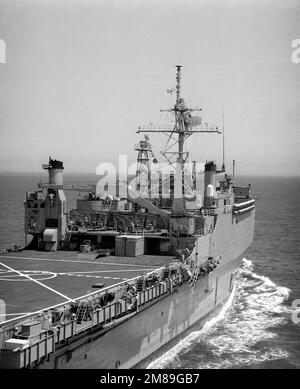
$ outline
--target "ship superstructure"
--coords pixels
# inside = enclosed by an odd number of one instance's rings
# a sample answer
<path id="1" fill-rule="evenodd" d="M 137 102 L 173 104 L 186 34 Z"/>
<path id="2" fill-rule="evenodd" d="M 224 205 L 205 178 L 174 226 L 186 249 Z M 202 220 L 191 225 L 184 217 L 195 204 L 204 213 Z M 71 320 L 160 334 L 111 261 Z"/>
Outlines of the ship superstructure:
<path id="1" fill-rule="evenodd" d="M 139 127 L 137 133 L 147 133 L 135 148 L 138 154 L 135 189 L 127 185 L 126 196 L 97 193 L 94 186 L 63 185 L 63 162 L 49 158 L 49 163 L 42 166 L 48 173 L 48 183 L 40 185 L 37 191 L 26 194 L 25 207 L 25 233 L 34 236 L 26 248 L 34 251 L 25 250 L 16 256 L 42 260 L 41 253 L 46 253 L 45 260 L 54 261 L 65 260 L 83 266 L 84 261 L 91 266 L 93 260 L 101 266 L 132 265 L 132 274 L 127 268 L 117 282 L 107 286 L 100 284 L 98 290 L 77 297 L 76 285 L 62 303 L 0 323 L 1 335 L 0 367 L 70 368 L 75 367 L 112 368 L 136 366 L 195 324 L 205 320 L 216 311 L 228 298 L 233 289 L 237 270 L 243 253 L 250 245 L 253 239 L 255 205 L 250 193 L 250 187 L 236 187 L 233 177 L 225 172 L 224 157 L 222 169 L 218 169 L 215 161 L 206 161 L 202 175 L 203 181 L 200 193 L 196 189 L 197 173 L 193 161 L 190 180 L 185 180 L 185 172 L 189 154 L 184 147 L 186 139 L 199 132 L 220 133 L 219 128 L 203 125 L 201 117 L 191 115 L 201 109 L 189 109 L 181 96 L 181 66 L 177 65 L 176 78 L 176 101 L 174 107 L 166 110 L 174 115 L 175 125 L 168 127 Z M 167 135 L 167 144 L 162 154 L 170 165 L 174 168 L 167 180 L 169 184 L 169 197 L 163 196 L 163 177 L 157 168 L 153 174 L 150 170 L 150 159 L 157 164 L 148 135 L 158 132 Z M 66 206 L 65 190 L 75 190 L 84 193 L 84 197 L 77 200 L 77 207 L 69 212 Z M 98 271 L 83 271 L 94 276 Z M 119 273 L 110 269 L 105 272 Z"/>

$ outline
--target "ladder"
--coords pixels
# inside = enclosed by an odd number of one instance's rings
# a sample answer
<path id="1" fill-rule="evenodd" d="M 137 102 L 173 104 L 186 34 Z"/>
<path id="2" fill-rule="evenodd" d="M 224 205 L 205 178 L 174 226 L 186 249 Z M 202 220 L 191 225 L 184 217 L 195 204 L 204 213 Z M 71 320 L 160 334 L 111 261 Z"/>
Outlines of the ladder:
<path id="1" fill-rule="evenodd" d="M 145 288 L 145 279 L 142 277 L 140 277 L 137 281 L 137 291 L 138 293 L 142 292 Z"/>
<path id="2" fill-rule="evenodd" d="M 84 319 L 86 312 L 87 307 L 85 303 L 83 302 L 81 302 L 77 310 L 76 316 L 76 320 L 77 324 L 81 324 Z"/>
<path id="3" fill-rule="evenodd" d="M 200 267 L 196 266 L 193 273 L 192 274 L 188 282 L 191 287 L 193 288 L 195 285 L 198 278 L 199 272 L 199 268 Z"/>

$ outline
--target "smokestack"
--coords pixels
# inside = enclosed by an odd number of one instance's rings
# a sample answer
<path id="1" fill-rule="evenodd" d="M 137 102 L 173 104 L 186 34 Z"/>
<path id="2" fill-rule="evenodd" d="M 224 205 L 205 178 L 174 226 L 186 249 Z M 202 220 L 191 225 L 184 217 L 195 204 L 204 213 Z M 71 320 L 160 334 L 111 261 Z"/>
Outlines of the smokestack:
<path id="1" fill-rule="evenodd" d="M 214 193 L 216 186 L 216 164 L 212 161 L 208 161 L 210 162 L 206 162 L 205 166 L 204 179 L 204 206 L 206 207 L 210 207 L 214 205 L 213 203 L 213 199 Z"/>
<path id="2" fill-rule="evenodd" d="M 49 176 L 48 182 L 50 185 L 61 186 L 63 185 L 63 172 L 64 168 L 63 166 L 63 162 L 57 160 L 53 160 L 50 156 L 49 158 L 49 162 L 50 163 L 42 165 L 43 169 L 48 170 L 48 178 Z"/>

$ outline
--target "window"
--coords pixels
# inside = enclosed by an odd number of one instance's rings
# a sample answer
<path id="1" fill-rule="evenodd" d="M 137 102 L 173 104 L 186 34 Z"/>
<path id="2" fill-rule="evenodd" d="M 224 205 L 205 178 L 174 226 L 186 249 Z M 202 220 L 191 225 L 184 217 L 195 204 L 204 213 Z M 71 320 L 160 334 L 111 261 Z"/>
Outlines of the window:
<path id="1" fill-rule="evenodd" d="M 45 227 L 53 228 L 57 228 L 58 226 L 58 219 L 50 218 L 46 218 L 45 223 Z"/>

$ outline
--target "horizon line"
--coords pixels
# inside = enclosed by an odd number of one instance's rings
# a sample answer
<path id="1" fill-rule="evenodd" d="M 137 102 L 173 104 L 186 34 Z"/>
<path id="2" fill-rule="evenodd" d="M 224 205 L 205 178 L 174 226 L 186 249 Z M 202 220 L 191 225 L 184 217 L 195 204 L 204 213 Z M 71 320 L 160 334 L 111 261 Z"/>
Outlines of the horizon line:
<path id="1" fill-rule="evenodd" d="M 262 173 L 240 173 L 235 175 L 237 177 L 245 176 L 254 177 L 285 177 L 296 178 L 300 178 L 300 173 L 298 174 L 288 174 L 282 173 L 278 174 Z M 11 174 L 15 175 L 20 174 L 26 174 L 39 175 L 43 173 L 43 171 L 40 172 L 36 171 L 1 171 L 0 169 L 0 174 L 4 174 L 8 175 Z M 78 175 L 82 174 L 87 175 L 94 175 L 97 177 L 101 177 L 95 173 L 84 171 L 69 171 L 64 173 L 65 176 L 69 175 L 67 174 L 74 175 Z M 233 174 L 231 173 L 226 173 L 229 174 Z M 44 173 L 45 177 L 47 176 Z"/>

